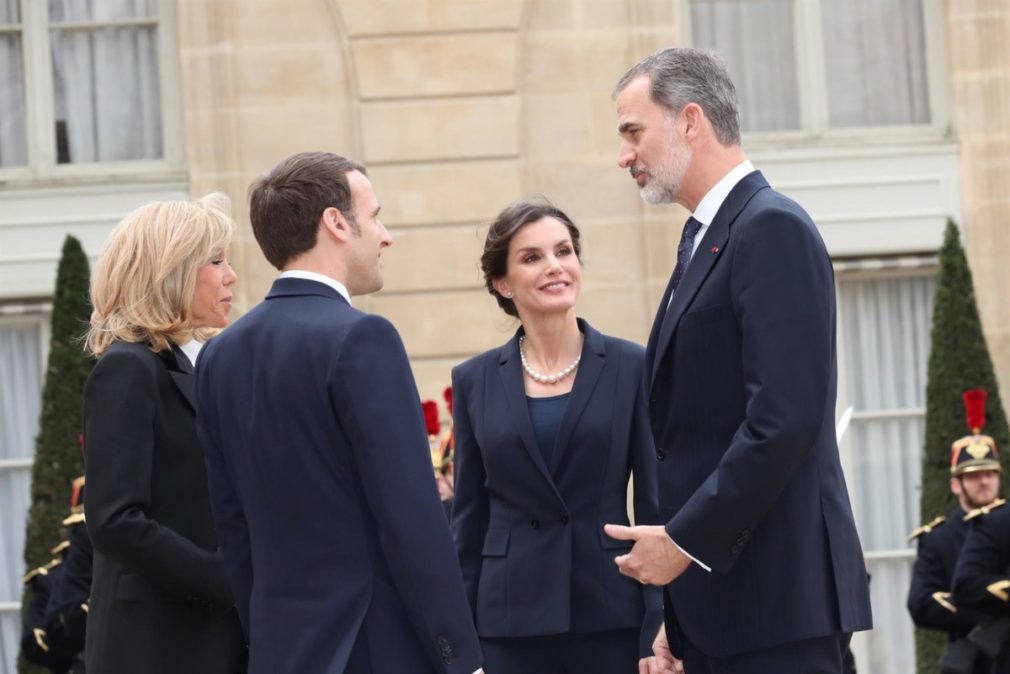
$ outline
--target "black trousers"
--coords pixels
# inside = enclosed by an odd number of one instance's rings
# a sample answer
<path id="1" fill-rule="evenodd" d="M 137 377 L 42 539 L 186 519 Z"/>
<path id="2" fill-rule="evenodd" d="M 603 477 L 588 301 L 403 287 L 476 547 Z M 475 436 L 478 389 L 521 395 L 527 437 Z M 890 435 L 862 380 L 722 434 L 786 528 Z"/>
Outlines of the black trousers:
<path id="1" fill-rule="evenodd" d="M 484 656 L 486 674 L 637 674 L 639 654 L 639 629 L 630 629 L 578 634 L 566 634 L 532 637 L 510 638 L 482 638 L 481 643 Z"/>
<path id="2" fill-rule="evenodd" d="M 761 650 L 723 658 L 709 657 L 685 640 L 684 645 L 684 664 L 686 674 L 840 674 L 844 672 L 843 661 L 852 634 L 836 634 L 828 636 L 792 642 Z"/>

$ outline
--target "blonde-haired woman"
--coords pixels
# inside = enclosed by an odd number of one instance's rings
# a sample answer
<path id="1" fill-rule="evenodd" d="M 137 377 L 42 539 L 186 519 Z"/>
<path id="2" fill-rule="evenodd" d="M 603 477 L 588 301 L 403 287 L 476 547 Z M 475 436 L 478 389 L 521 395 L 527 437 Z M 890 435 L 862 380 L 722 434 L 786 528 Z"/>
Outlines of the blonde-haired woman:
<path id="1" fill-rule="evenodd" d="M 113 230 L 98 261 L 92 284 L 93 313 L 86 346 L 100 358 L 84 387 L 84 430 L 87 485 L 86 516 L 95 551 L 86 652 L 87 670 L 93 674 L 175 672 L 219 674 L 245 671 L 246 651 L 231 592 L 218 553 L 202 453 L 195 431 L 193 364 L 201 342 L 227 324 L 236 275 L 226 259 L 233 229 L 227 196 L 214 193 L 192 202 L 152 202 L 127 215 Z"/>

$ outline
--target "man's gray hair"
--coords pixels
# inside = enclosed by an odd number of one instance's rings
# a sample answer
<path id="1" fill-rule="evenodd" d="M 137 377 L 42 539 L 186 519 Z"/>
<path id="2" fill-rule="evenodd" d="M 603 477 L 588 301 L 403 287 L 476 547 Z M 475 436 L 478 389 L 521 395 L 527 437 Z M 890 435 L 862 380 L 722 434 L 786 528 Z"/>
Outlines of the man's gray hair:
<path id="1" fill-rule="evenodd" d="M 613 93 L 616 98 L 631 82 L 641 76 L 648 76 L 650 83 L 650 97 L 653 102 L 666 108 L 671 115 L 676 115 L 689 103 L 696 103 L 700 106 L 712 124 L 716 137 L 723 146 L 740 145 L 740 126 L 736 90 L 723 62 L 714 54 L 688 48 L 671 47 L 650 55 L 629 69 L 619 80 Z"/>

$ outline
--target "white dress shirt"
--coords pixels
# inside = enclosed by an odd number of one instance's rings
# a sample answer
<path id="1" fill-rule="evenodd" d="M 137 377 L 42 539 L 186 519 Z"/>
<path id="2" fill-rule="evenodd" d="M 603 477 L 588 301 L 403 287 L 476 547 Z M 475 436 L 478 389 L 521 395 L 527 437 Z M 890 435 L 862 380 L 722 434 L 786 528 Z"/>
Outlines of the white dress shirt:
<path id="1" fill-rule="evenodd" d="M 315 281 L 326 285 L 334 289 L 346 299 L 349 304 L 351 304 L 351 297 L 345 285 L 335 279 L 319 273 L 303 270 L 288 270 L 281 273 L 280 278 L 296 278 Z"/>

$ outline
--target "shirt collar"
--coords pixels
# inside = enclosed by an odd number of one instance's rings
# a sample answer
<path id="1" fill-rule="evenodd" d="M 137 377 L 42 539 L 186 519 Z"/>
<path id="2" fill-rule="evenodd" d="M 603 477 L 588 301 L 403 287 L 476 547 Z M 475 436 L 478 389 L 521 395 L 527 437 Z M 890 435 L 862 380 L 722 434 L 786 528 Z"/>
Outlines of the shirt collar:
<path id="1" fill-rule="evenodd" d="M 350 305 L 351 303 L 351 298 L 345 285 L 335 279 L 319 273 L 303 270 L 289 270 L 282 272 L 279 278 L 295 278 L 314 281 L 324 284 L 332 288 L 345 298 Z"/>
<path id="2" fill-rule="evenodd" d="M 202 342 L 195 340 L 191 340 L 178 345 L 180 350 L 183 352 L 190 362 L 191 365 L 195 366 L 198 355 L 203 345 Z"/>
<path id="3" fill-rule="evenodd" d="M 706 226 L 710 224 L 726 198 L 739 181 L 755 170 L 750 160 L 744 160 L 730 171 L 709 190 L 700 202 L 692 215 L 697 220 Z"/>

